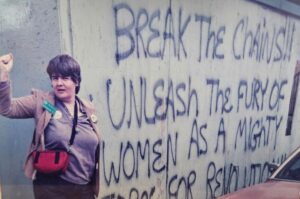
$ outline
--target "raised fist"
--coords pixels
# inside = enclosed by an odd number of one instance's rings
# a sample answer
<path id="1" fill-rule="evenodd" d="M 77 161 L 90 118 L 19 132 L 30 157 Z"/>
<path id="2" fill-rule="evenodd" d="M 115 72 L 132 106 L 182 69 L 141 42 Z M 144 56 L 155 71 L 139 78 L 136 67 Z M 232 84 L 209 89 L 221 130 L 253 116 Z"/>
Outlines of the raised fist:
<path id="1" fill-rule="evenodd" d="M 5 54 L 7 55 L 0 56 L 0 70 L 1 72 L 5 72 L 9 73 L 11 71 L 13 64 L 13 56 L 10 52 L 10 54 Z"/>

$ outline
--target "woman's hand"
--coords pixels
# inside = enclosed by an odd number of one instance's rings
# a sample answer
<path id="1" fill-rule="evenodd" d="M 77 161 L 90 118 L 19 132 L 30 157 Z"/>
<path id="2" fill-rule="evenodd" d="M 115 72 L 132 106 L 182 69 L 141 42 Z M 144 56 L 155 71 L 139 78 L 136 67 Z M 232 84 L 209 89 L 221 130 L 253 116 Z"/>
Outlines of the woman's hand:
<path id="1" fill-rule="evenodd" d="M 0 81 L 7 81 L 9 78 L 9 74 L 13 66 L 13 56 L 10 52 L 10 54 L 5 54 L 7 55 L 0 56 Z"/>
<path id="2" fill-rule="evenodd" d="M 3 70 L 7 72 L 10 72 L 12 68 L 13 64 L 13 56 L 10 52 L 10 54 L 7 54 L 0 57 L 0 68 L 1 72 Z"/>

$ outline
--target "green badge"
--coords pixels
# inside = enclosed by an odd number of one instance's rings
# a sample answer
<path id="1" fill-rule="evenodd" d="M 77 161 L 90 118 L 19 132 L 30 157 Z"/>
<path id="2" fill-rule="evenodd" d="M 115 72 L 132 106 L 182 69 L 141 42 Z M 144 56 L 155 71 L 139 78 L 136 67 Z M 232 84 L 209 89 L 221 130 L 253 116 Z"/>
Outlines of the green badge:
<path id="1" fill-rule="evenodd" d="M 44 108 L 50 113 L 52 114 L 50 115 L 54 115 L 55 114 L 57 110 L 54 105 L 53 105 L 47 101 L 45 100 L 43 103 L 43 108 Z"/>

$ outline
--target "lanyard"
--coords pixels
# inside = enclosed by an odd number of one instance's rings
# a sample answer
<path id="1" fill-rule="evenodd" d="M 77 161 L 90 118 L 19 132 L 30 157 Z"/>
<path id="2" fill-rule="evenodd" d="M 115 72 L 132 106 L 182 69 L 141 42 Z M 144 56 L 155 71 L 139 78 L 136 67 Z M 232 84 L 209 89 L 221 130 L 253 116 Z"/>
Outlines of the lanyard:
<path id="1" fill-rule="evenodd" d="M 74 116 L 73 121 L 72 132 L 71 137 L 69 141 L 69 148 L 73 143 L 75 138 L 76 132 L 76 128 L 78 120 L 78 106 L 76 101 L 75 99 L 74 112 Z"/>

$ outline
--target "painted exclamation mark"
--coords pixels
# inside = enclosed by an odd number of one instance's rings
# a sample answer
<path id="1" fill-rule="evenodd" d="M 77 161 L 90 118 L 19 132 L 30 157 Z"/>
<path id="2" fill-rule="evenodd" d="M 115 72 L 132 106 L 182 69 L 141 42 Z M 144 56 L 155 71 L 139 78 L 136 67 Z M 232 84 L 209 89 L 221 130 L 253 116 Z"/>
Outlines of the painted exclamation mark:
<path id="1" fill-rule="evenodd" d="M 296 104 L 298 92 L 298 90 L 300 79 L 300 60 L 298 60 L 297 63 L 294 74 L 293 84 L 292 87 L 290 101 L 288 115 L 287 125 L 286 130 L 286 136 L 290 136 L 292 132 L 292 127 L 294 112 Z"/>

